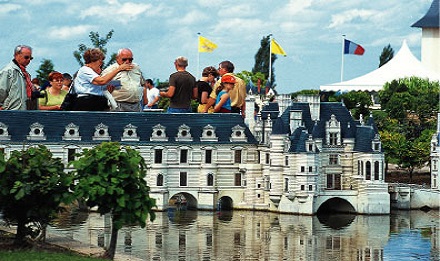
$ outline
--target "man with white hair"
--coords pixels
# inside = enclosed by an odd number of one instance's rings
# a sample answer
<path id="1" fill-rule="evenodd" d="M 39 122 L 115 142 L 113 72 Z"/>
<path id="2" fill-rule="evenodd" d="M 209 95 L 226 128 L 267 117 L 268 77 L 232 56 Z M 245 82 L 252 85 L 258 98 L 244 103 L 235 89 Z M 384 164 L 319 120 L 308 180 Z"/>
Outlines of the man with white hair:
<path id="1" fill-rule="evenodd" d="M 118 111 L 123 111 L 140 112 L 142 108 L 140 104 L 141 91 L 145 81 L 140 68 L 137 64 L 133 63 L 133 54 L 131 50 L 127 48 L 123 48 L 118 51 L 116 58 L 116 62 L 105 69 L 101 74 L 104 75 L 113 70 L 123 63 L 132 64 L 135 66 L 132 70 L 125 71 L 121 71 L 111 80 L 118 80 L 122 83 L 120 88 L 115 88 L 112 94 L 113 97 L 116 102 L 117 108 L 112 108 L 113 110 Z"/>

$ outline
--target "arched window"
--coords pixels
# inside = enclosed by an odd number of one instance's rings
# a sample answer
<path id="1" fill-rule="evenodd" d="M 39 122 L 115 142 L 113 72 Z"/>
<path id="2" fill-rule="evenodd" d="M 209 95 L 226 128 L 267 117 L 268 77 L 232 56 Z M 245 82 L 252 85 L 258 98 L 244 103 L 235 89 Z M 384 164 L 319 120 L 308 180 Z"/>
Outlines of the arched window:
<path id="1" fill-rule="evenodd" d="M 214 179 L 213 174 L 209 173 L 207 176 L 207 186 L 213 186 L 214 184 Z"/>
<path id="2" fill-rule="evenodd" d="M 380 178 L 379 179 L 379 174 L 380 166 L 379 161 L 375 161 L 374 164 L 374 180 L 379 180 Z"/>
<path id="3" fill-rule="evenodd" d="M 163 186 L 163 175 L 162 174 L 158 174 L 157 179 L 157 186 Z"/>
<path id="4" fill-rule="evenodd" d="M 371 163 L 372 162 L 368 161 L 366 163 L 366 180 L 371 180 Z"/>

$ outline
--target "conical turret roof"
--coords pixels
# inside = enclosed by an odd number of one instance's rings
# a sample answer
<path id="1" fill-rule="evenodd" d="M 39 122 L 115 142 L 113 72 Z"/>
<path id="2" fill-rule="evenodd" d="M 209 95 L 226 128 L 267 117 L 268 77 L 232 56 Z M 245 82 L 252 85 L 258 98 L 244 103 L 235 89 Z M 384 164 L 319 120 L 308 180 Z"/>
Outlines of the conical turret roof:
<path id="1" fill-rule="evenodd" d="M 412 27 L 427 28 L 438 28 L 440 27 L 439 20 L 439 12 L 440 8 L 439 4 L 439 0 L 434 0 L 431 5 L 431 6 L 425 15 L 425 16 L 412 25 Z"/>

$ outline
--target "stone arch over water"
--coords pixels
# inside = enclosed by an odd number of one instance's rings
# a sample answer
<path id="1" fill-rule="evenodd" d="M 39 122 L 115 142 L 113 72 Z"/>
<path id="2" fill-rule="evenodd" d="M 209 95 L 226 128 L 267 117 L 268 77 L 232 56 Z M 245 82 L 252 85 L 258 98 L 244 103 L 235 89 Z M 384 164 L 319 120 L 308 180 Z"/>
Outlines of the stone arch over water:
<path id="1" fill-rule="evenodd" d="M 217 209 L 220 211 L 228 210 L 232 210 L 233 208 L 233 202 L 232 198 L 231 198 L 227 196 L 222 196 L 218 201 L 218 205 Z"/>
<path id="2" fill-rule="evenodd" d="M 348 201 L 342 198 L 338 197 L 334 197 L 327 200 L 320 205 L 318 209 L 317 214 L 332 213 L 347 213 L 349 214 L 356 213 L 356 210 L 352 204 Z"/>

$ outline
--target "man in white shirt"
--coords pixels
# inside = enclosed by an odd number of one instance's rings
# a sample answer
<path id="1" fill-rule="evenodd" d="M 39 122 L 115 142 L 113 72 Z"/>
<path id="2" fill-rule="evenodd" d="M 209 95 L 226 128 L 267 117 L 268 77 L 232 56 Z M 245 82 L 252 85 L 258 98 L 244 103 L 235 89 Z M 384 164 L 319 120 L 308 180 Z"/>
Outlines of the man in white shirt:
<path id="1" fill-rule="evenodd" d="M 147 79 L 145 83 L 144 96 L 144 110 L 149 109 L 158 109 L 158 104 L 160 97 L 160 91 L 154 85 L 152 80 L 151 79 Z"/>

